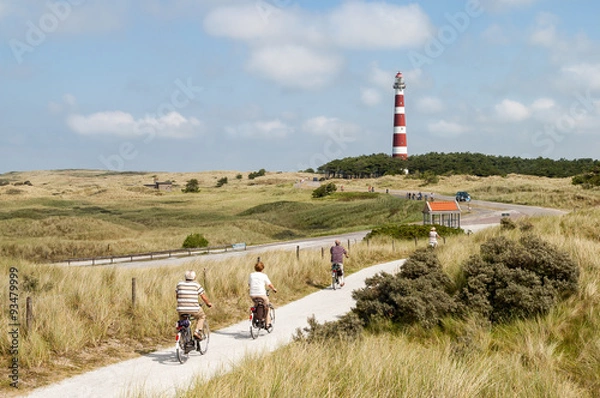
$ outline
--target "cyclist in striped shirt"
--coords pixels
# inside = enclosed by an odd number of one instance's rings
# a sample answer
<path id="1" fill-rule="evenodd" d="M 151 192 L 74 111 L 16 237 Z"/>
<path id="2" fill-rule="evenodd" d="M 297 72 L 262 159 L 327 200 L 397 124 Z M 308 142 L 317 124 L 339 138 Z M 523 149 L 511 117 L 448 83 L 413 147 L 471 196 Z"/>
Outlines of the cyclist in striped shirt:
<path id="1" fill-rule="evenodd" d="M 198 332 L 203 328 L 206 316 L 200 304 L 198 297 L 211 309 L 212 304 L 205 294 L 205 291 L 199 283 L 195 281 L 196 277 L 196 273 L 192 270 L 190 270 L 185 272 L 185 281 L 182 281 L 177 284 L 176 292 L 177 300 L 177 311 L 179 314 L 181 320 L 183 314 L 191 314 L 197 321 L 196 328 L 194 334 L 195 337 L 200 339 L 202 335 Z"/>

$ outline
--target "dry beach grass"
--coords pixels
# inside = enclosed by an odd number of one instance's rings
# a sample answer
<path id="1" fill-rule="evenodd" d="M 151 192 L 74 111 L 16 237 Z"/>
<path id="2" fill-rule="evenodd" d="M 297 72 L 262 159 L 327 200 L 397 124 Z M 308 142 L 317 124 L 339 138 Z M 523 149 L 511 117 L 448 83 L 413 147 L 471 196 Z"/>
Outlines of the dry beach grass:
<path id="1" fill-rule="evenodd" d="M 0 188 L 0 251 L 4 278 L 0 282 L 2 303 L 8 303 L 9 267 L 17 267 L 23 296 L 33 297 L 34 325 L 20 339 L 22 388 L 30 388 L 159 347 L 172 339 L 173 286 L 188 266 L 198 270 L 216 307 L 209 315 L 215 329 L 245 319 L 248 305 L 244 282 L 255 258 L 250 256 L 224 262 L 208 262 L 164 268 L 121 269 L 117 266 L 68 268 L 46 264 L 56 254 L 101 254 L 109 244 L 112 252 L 133 252 L 178 248 L 188 233 L 200 231 L 214 244 L 238 242 L 261 243 L 275 240 L 276 234 L 325 234 L 365 228 L 390 219 L 390 213 L 353 212 L 368 220 L 311 230 L 285 214 L 274 213 L 286 223 L 264 216 L 240 217 L 243 212 L 272 202 L 291 202 L 311 207 L 311 217 L 327 219 L 341 209 L 330 200 L 315 201 L 309 197 L 313 188 L 299 189 L 294 184 L 313 175 L 301 173 L 271 173 L 253 180 L 236 180 L 237 172 L 115 174 L 99 171 L 76 170 L 1 174 L 0 178 L 12 183 Z M 301 383 L 306 396 L 387 396 L 453 396 L 489 396 L 590 397 L 600 395 L 599 340 L 600 267 L 598 191 L 571 186 L 569 179 L 548 179 L 519 176 L 481 178 L 464 176 L 442 177 L 437 185 L 422 187 L 420 181 L 398 176 L 367 180 L 333 180 L 347 191 L 366 191 L 367 186 L 390 190 L 433 191 L 440 194 L 452 194 L 457 190 L 467 190 L 476 198 L 574 210 L 566 216 L 530 219 L 537 235 L 568 252 L 581 265 L 581 291 L 546 317 L 493 329 L 471 322 L 449 324 L 452 335 L 410 330 L 395 334 L 369 335 L 363 341 L 340 348 L 291 345 L 273 354 L 268 362 L 254 357 L 233 372 L 187 393 L 195 397 L 201 390 L 205 396 L 293 396 Z M 275 297 L 277 306 L 329 285 L 327 263 L 316 249 L 297 260 L 291 252 L 272 252 L 265 259 L 271 277 L 286 294 Z M 353 245 L 353 255 L 347 266 L 348 273 L 382 261 L 406 257 L 414 250 L 414 242 L 394 242 L 382 239 Z M 455 236 L 439 249 L 439 258 L 449 274 L 456 276 L 461 263 L 486 239 L 501 233 L 516 238 L 522 231 L 494 228 L 469 236 Z M 161 193 L 144 187 L 154 176 L 180 184 L 170 193 Z M 192 177 L 200 180 L 200 194 L 182 194 L 180 188 Z M 396 205 L 379 196 L 362 206 L 368 209 Z M 10 361 L 8 334 L 0 336 L 2 362 Z M 258 383 L 254 375 L 257 369 L 274 375 L 269 383 Z M 138 292 L 135 309 L 131 305 L 131 278 L 137 279 Z M 229 183 L 220 188 L 214 188 L 218 179 L 227 176 Z M 4 309 L 0 321 L 9 324 L 9 313 Z M 394 213 L 391 220 L 400 223 L 404 216 Z M 11 392 L 6 377 L 1 392 Z M 32 186 L 13 183 L 30 181 Z"/>

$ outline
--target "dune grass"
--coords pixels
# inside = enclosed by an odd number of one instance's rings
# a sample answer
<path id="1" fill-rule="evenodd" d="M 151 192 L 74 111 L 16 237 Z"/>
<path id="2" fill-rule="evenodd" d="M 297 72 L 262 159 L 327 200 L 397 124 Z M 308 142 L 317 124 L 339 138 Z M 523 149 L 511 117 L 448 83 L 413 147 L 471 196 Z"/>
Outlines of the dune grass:
<path id="1" fill-rule="evenodd" d="M 567 227 L 580 218 L 581 214 L 569 214 L 564 216 L 527 220 L 534 224 L 534 233 L 569 253 L 581 266 L 580 293 L 558 305 L 546 316 L 494 326 L 472 319 L 462 320 L 447 319 L 443 325 L 433 330 L 410 327 L 393 332 L 370 330 L 358 341 L 331 341 L 319 344 L 294 343 L 271 354 L 249 358 L 232 372 L 199 384 L 181 395 L 186 397 L 199 396 L 256 396 L 301 397 L 322 396 L 480 397 L 595 397 L 600 395 L 600 338 L 598 332 L 600 325 L 600 249 L 596 238 L 591 239 L 569 228 L 570 238 L 564 238 Z M 524 232 L 495 227 L 470 237 L 454 237 L 439 248 L 439 257 L 447 272 L 458 278 L 456 268 L 471 254 L 477 252 L 482 241 L 493 236 L 506 235 L 515 239 Z M 600 221 L 600 210 L 589 210 L 586 219 L 593 223 Z M 257 378 L 256 374 L 265 374 L 271 377 Z"/>
<path id="2" fill-rule="evenodd" d="M 418 222 L 422 204 L 379 193 L 361 195 L 337 193 L 325 199 L 315 200 L 311 198 L 312 187 L 293 186 L 300 179 L 292 175 L 277 174 L 243 181 L 230 177 L 231 182 L 217 189 L 214 179 L 204 174 L 199 194 L 183 194 L 179 186 L 171 192 L 159 192 L 143 187 L 143 182 L 151 181 L 151 176 L 129 175 L 91 175 L 73 171 L 64 178 L 70 181 L 76 177 L 85 188 L 75 185 L 60 187 L 54 175 L 43 175 L 38 180 L 31 178 L 33 186 L 21 186 L 23 193 L 18 195 L 5 194 L 11 186 L 0 187 L 0 238 L 0 255 L 33 260 L 37 262 L 56 262 L 71 258 L 92 257 L 167 250 L 180 248 L 186 236 L 192 233 L 201 233 L 213 247 L 242 241 L 251 245 L 281 240 L 366 229 L 387 222 Z M 198 177 L 191 173 L 187 178 Z"/>
<path id="3" fill-rule="evenodd" d="M 19 270 L 21 322 L 24 326 L 25 297 L 32 297 L 34 320 L 30 330 L 23 329 L 20 342 L 22 391 L 172 343 L 174 318 L 174 285 L 188 267 L 196 270 L 216 308 L 207 311 L 214 329 L 246 319 L 248 307 L 246 279 L 255 260 L 252 255 L 222 262 L 190 262 L 185 265 L 146 269 L 122 269 L 115 267 L 61 267 L 24 259 L 29 256 L 46 259 L 65 254 L 101 253 L 105 250 L 144 251 L 178 247 L 188 233 L 201 232 L 212 241 L 265 242 L 280 237 L 341 232 L 349 224 L 358 229 L 386 222 L 410 222 L 412 210 L 380 194 L 348 196 L 340 195 L 317 201 L 310 199 L 311 188 L 293 188 L 303 174 L 271 175 L 251 181 L 235 179 L 236 172 L 228 175 L 231 185 L 223 189 L 212 186 L 226 173 L 187 174 L 162 176 L 184 184 L 186 179 L 197 178 L 201 181 L 201 195 L 158 193 L 139 186 L 150 181 L 150 173 L 115 174 L 91 171 L 27 173 L 34 186 L 18 186 L 19 193 L 6 193 L 15 187 L 0 187 L 0 230 L 2 254 L 0 265 L 4 276 L 12 266 Z M 419 190 L 446 193 L 467 189 L 477 199 L 494 199 L 494 194 L 508 201 L 540 205 L 555 191 L 556 208 L 579 208 L 565 216 L 525 220 L 534 224 L 533 232 L 569 253 L 581 267 L 581 287 L 577 296 L 567 300 L 545 317 L 494 328 L 471 321 L 447 321 L 444 327 L 430 332 L 413 328 L 394 332 L 372 331 L 360 341 L 339 347 L 293 344 L 264 358 L 251 358 L 233 371 L 181 395 L 226 396 L 476 396 L 591 397 L 600 395 L 600 311 L 600 249 L 598 244 L 600 212 L 593 207 L 600 195 L 595 191 L 582 191 L 564 181 L 512 176 L 505 178 L 444 177 L 436 187 L 419 187 L 419 181 L 387 176 L 373 181 L 340 181 L 348 192 L 359 192 L 372 184 L 376 189 Z M 317 250 L 303 252 L 298 262 L 292 252 L 274 252 L 264 256 L 269 275 L 283 294 L 273 296 L 274 305 L 281 305 L 329 285 L 328 260 Z M 502 234 L 516 239 L 523 231 L 494 228 L 473 235 L 451 237 L 437 250 L 441 262 L 452 279 L 460 278 L 460 264 L 488 238 Z M 345 270 L 350 273 L 372 264 L 408 256 L 415 248 L 414 242 L 397 242 L 385 238 L 354 244 Z M 8 334 L 0 335 L 0 359 L 6 364 L 10 359 Z M 8 303 L 8 275 L 0 281 L 0 302 Z M 131 306 L 131 280 L 136 277 L 136 307 Z M 266 383 L 258 382 L 256 373 L 273 374 Z M 0 392 L 10 394 L 7 377 L 0 384 Z M 7 309 L 0 313 L 0 321 L 9 324 Z M 22 181 L 26 175 L 10 172 L 10 178 Z M 533 186 L 521 196 L 520 188 Z M 320 217 L 328 222 L 320 229 Z"/>

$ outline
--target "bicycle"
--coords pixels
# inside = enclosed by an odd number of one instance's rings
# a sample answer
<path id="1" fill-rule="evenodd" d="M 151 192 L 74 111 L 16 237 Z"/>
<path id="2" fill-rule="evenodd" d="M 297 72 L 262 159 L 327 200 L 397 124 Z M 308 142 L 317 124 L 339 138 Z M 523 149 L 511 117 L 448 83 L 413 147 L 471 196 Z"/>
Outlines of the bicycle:
<path id="1" fill-rule="evenodd" d="M 343 275 L 343 272 L 340 264 L 336 263 L 333 263 L 331 268 L 332 276 L 332 289 L 336 291 L 336 286 L 342 287 L 340 280 Z"/>
<path id="2" fill-rule="evenodd" d="M 255 339 L 257 338 L 259 334 L 261 329 L 267 330 L 267 333 L 271 333 L 273 330 L 275 319 L 275 309 L 270 302 L 268 306 L 268 310 L 270 315 L 271 324 L 266 325 L 266 314 L 264 301 L 260 298 L 256 298 L 254 305 L 250 309 L 250 333 L 252 338 Z M 267 290 L 265 295 L 269 296 L 269 290 Z"/>
<path id="3" fill-rule="evenodd" d="M 193 335 L 191 325 L 194 318 L 189 314 L 182 314 L 181 319 L 177 323 L 176 347 L 175 348 L 178 361 L 183 364 L 189 357 L 189 352 L 196 350 L 203 356 L 207 351 L 210 338 L 210 330 L 208 322 L 205 318 L 203 328 L 200 332 L 202 339 L 199 339 Z"/>

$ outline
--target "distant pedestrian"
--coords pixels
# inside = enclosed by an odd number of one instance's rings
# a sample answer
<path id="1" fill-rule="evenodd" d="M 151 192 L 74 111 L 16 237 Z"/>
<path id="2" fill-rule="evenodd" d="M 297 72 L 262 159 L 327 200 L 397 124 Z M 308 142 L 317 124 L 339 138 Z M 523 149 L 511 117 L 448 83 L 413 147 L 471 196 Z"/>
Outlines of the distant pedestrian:
<path id="1" fill-rule="evenodd" d="M 435 227 L 432 227 L 429 234 L 429 246 L 433 248 L 437 247 L 438 243 L 438 238 L 442 238 L 441 237 L 437 232 Z"/>

